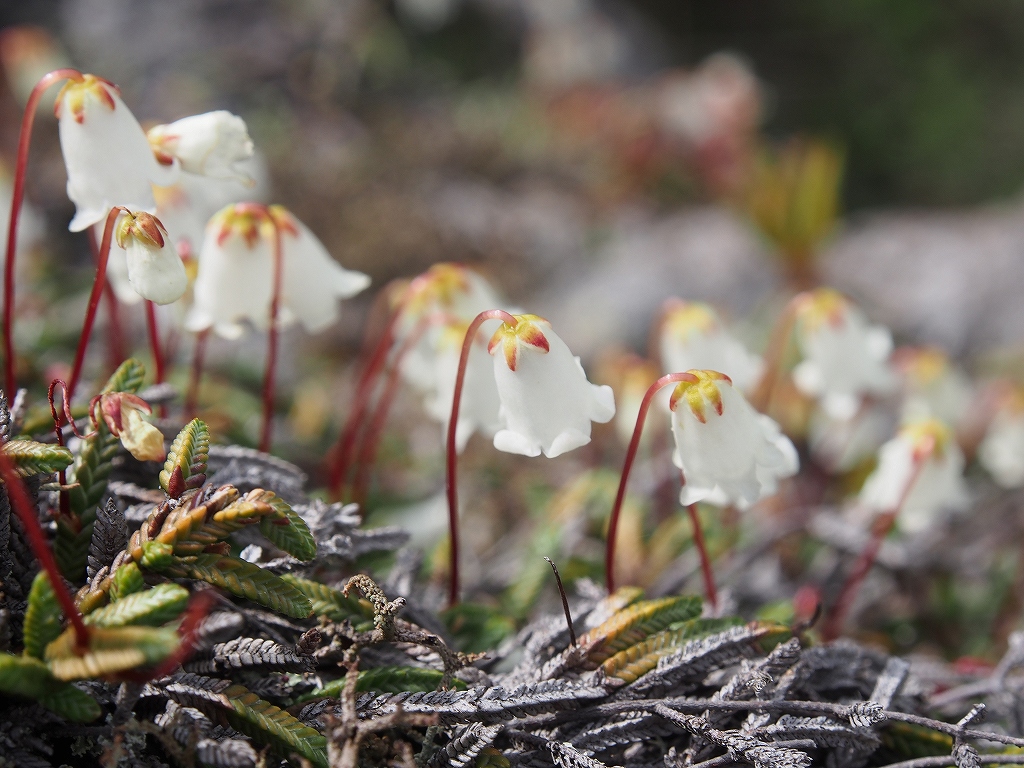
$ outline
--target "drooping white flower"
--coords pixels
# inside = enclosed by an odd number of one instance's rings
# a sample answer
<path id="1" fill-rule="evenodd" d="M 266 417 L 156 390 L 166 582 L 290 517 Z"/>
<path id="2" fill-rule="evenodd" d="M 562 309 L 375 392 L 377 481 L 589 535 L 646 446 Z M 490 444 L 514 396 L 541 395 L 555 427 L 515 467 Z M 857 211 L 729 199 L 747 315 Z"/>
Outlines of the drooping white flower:
<path id="1" fill-rule="evenodd" d="M 98 403 L 100 415 L 113 436 L 119 438 L 125 448 L 139 461 L 162 461 L 166 455 L 162 433 L 155 427 L 144 420 L 141 415 L 151 413 L 152 409 L 144 400 L 133 394 L 119 392 L 101 395 L 98 399 Z"/>
<path id="2" fill-rule="evenodd" d="M 167 125 L 159 125 L 150 129 L 147 135 L 152 148 L 162 162 L 169 163 L 178 160 L 183 171 L 217 179 L 237 179 L 251 184 L 252 181 L 240 164 L 253 156 L 254 147 L 243 119 L 224 110 L 219 110 L 183 118 Z"/>
<path id="3" fill-rule="evenodd" d="M 726 374 L 740 391 L 749 393 L 758 382 L 764 367 L 762 359 L 745 348 L 743 344 L 728 332 L 715 312 L 708 304 L 673 300 L 666 307 L 660 331 L 660 348 L 663 367 L 667 373 L 694 370 L 713 370 Z"/>
<path id="4" fill-rule="evenodd" d="M 1024 486 L 1024 393 L 1017 390 L 1008 393 L 993 417 L 978 450 L 979 461 L 1001 487 L 1010 489 Z"/>
<path id="5" fill-rule="evenodd" d="M 679 382 L 671 396 L 672 426 L 676 446 L 673 461 L 682 470 L 685 482 L 679 500 L 684 506 L 703 501 L 723 506 L 734 505 L 743 509 L 777 492 L 779 479 L 795 475 L 799 465 L 796 449 L 772 419 L 756 412 L 724 374 L 705 370 L 691 370 L 692 380 Z"/>
<path id="6" fill-rule="evenodd" d="M 501 405 L 491 359 L 487 351 L 486 336 L 478 333 L 469 354 L 460 404 L 459 419 L 456 428 L 456 449 L 461 453 L 472 434 L 477 431 L 491 437 L 504 425 L 498 413 Z M 437 329 L 433 342 L 434 378 L 436 389 L 429 393 L 423 402 L 427 413 L 442 423 L 446 434 L 451 413 L 455 386 L 463 343 L 469 324 L 462 320 L 451 319 Z"/>
<path id="7" fill-rule="evenodd" d="M 941 350 L 931 347 L 914 348 L 902 346 L 893 353 L 892 362 L 902 381 L 903 401 L 901 412 L 902 420 L 907 423 L 928 418 L 935 418 L 956 428 L 966 414 L 971 401 L 972 390 L 971 383 L 967 376 L 952 364 L 948 356 Z"/>
<path id="8" fill-rule="evenodd" d="M 112 207 L 120 205 L 131 209 L 151 212 L 156 208 L 151 184 L 165 185 L 173 182 L 177 168 L 161 165 L 153 154 L 144 131 L 121 99 L 117 87 L 106 80 L 86 74 L 81 81 L 68 81 L 58 95 L 55 108 L 59 123 L 59 136 L 68 176 L 67 194 L 76 205 L 76 214 L 69 226 L 70 231 L 81 231 L 103 219 Z"/>
<path id="9" fill-rule="evenodd" d="M 544 455 L 552 458 L 590 442 L 591 422 L 606 423 L 615 415 L 614 395 L 610 387 L 593 385 L 588 381 L 578 357 L 573 356 L 566 344 L 556 335 L 547 321 L 534 315 L 514 315 L 518 323 L 513 327 L 504 322 L 491 339 L 487 349 L 493 357 L 494 374 L 501 403 L 500 413 L 505 425 L 494 437 L 494 445 L 498 450 L 530 456 Z"/>
<path id="10" fill-rule="evenodd" d="M 244 331 L 240 323 L 246 319 L 260 329 L 268 327 L 274 275 L 275 228 L 281 233 L 282 281 L 278 320 L 283 326 L 298 320 L 311 334 L 323 330 L 338 318 L 338 299 L 351 297 L 367 287 L 371 279 L 364 274 L 344 269 L 333 260 L 312 232 L 282 207 L 240 203 L 227 206 L 211 218 L 200 253 L 194 304 L 186 325 L 195 332 L 211 328 L 224 337 L 237 338 Z"/>
<path id="11" fill-rule="evenodd" d="M 968 502 L 967 490 L 963 480 L 964 456 L 948 427 L 934 418 L 906 424 L 895 437 L 882 446 L 877 467 L 865 482 L 858 498 L 863 506 L 877 513 L 898 512 L 897 523 L 901 530 L 912 533 L 923 531 L 939 518 L 941 512 L 963 508 Z"/>
<path id="12" fill-rule="evenodd" d="M 887 362 L 892 349 L 892 336 L 886 327 L 869 325 L 862 311 L 844 296 L 833 289 L 821 288 L 808 293 L 798 306 L 795 331 L 797 343 L 803 358 L 793 371 L 794 382 L 803 393 L 816 398 L 829 416 L 836 419 L 849 419 L 855 414 L 864 396 L 888 394 L 893 388 L 895 380 Z"/>
<path id="13" fill-rule="evenodd" d="M 111 262 L 125 265 L 128 282 L 135 293 L 140 297 L 162 305 L 174 302 L 184 294 L 188 283 L 185 268 L 162 223 L 153 215 L 145 212 L 130 212 L 122 214 L 116 225 L 115 234 L 116 249 L 111 249 Z"/>

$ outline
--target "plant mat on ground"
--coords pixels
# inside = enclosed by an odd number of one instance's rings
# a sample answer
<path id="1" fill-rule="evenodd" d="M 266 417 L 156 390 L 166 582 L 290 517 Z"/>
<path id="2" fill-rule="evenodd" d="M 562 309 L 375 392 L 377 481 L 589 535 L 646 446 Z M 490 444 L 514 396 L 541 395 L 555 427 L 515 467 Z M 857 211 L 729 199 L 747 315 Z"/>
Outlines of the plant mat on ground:
<path id="1" fill-rule="evenodd" d="M 648 599 L 629 586 L 609 595 L 588 582 L 578 582 L 571 615 L 542 616 L 486 653 L 462 653 L 433 609 L 429 591 L 414 581 L 421 561 L 399 528 L 362 529 L 357 508 L 304 499 L 302 471 L 282 460 L 239 446 L 211 446 L 206 425 L 195 419 L 178 433 L 159 472 L 127 455 L 101 423 L 69 449 L 21 435 L 4 399 L 0 413 L 5 453 L 22 477 L 41 520 L 48 521 L 54 553 L 89 633 L 84 647 L 65 619 L 54 588 L 37 562 L 4 486 L 0 499 L 0 766 L 378 766 L 727 766 L 972 766 L 1024 762 L 1020 679 L 1012 673 L 1024 659 L 1024 641 L 1015 636 L 1005 659 L 989 676 L 963 685 L 947 670 L 947 690 L 931 697 L 909 662 L 844 641 L 818 646 L 799 627 L 705 615 L 701 599 L 689 595 Z M 396 552 L 394 567 L 379 583 L 355 571 L 357 558 L 370 552 Z M 128 360 L 103 391 L 136 392 L 142 381 L 141 365 Z M 991 730 L 978 729 L 987 713 Z"/>

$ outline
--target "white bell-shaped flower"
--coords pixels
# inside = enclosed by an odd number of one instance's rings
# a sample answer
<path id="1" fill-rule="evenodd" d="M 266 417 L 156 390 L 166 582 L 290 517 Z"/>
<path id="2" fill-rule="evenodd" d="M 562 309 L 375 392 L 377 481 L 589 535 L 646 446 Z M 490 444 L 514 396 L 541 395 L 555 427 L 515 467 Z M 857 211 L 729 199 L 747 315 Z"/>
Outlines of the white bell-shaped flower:
<path id="1" fill-rule="evenodd" d="M 685 506 L 702 501 L 722 506 L 733 505 L 743 509 L 778 491 L 778 479 L 794 476 L 800 465 L 794 445 L 771 418 L 757 412 L 734 387 L 727 376 L 715 371 L 691 370 L 692 380 L 680 382 L 673 391 L 670 403 L 675 441 L 674 463 L 682 470 L 685 482 L 679 500 Z"/>
<path id="2" fill-rule="evenodd" d="M 477 431 L 491 437 L 504 425 L 498 413 L 501 405 L 491 359 L 487 351 L 486 336 L 478 333 L 471 348 L 467 363 L 455 438 L 457 451 L 461 453 L 472 434 Z M 442 423 L 446 435 L 452 407 L 454 392 L 463 342 L 470 323 L 453 319 L 438 328 L 433 340 L 434 379 L 437 388 L 426 396 L 424 406 L 428 414 Z"/>
<path id="3" fill-rule="evenodd" d="M 155 207 L 151 184 L 165 185 L 173 182 L 177 170 L 173 165 L 165 166 L 158 162 L 139 123 L 123 102 L 115 85 L 94 75 L 84 75 L 81 81 L 68 81 L 58 95 L 55 108 L 59 123 L 59 136 L 68 176 L 67 194 L 76 205 L 76 214 L 69 226 L 70 231 L 81 231 L 103 219 L 111 208 L 119 205 L 134 210 L 154 211 Z"/>
<path id="4" fill-rule="evenodd" d="M 211 218 L 200 253 L 194 304 L 186 324 L 190 330 L 199 331 L 212 327 L 218 334 L 228 338 L 237 338 L 244 331 L 240 323 L 246 319 L 260 329 L 268 327 L 274 275 L 275 226 L 280 233 L 283 265 L 278 321 L 284 326 L 298 320 L 311 334 L 323 330 L 336 320 L 339 312 L 337 301 L 357 294 L 370 284 L 368 275 L 344 269 L 331 258 L 324 247 L 308 228 L 282 207 L 240 203 L 227 206 Z"/>
<path id="5" fill-rule="evenodd" d="M 726 374 L 740 391 L 749 393 L 758 382 L 764 367 L 762 359 L 745 348 L 743 344 L 728 332 L 714 310 L 704 303 L 673 300 L 666 309 L 660 331 L 660 348 L 663 368 L 667 372 L 677 372 L 690 370 L 713 370 Z"/>
<path id="6" fill-rule="evenodd" d="M 534 315 L 514 315 L 518 323 L 513 327 L 504 322 L 491 339 L 487 349 L 493 357 L 493 369 L 501 404 L 500 413 L 505 425 L 494 437 L 494 445 L 498 450 L 530 456 L 544 455 L 552 458 L 590 442 L 591 422 L 606 423 L 615 415 L 614 395 L 610 387 L 590 384 L 578 358 L 573 356 L 566 344 L 556 335 L 547 321 Z"/>
<path id="7" fill-rule="evenodd" d="M 163 163 L 178 160 L 183 171 L 217 179 L 238 179 L 251 184 L 252 180 L 241 166 L 254 153 L 254 146 L 248 134 L 247 127 L 243 119 L 224 110 L 220 110 L 187 117 L 166 125 L 159 125 L 150 129 L 147 135 L 154 152 Z"/>
<path id="8" fill-rule="evenodd" d="M 978 450 L 979 461 L 990 474 L 999 486 L 1009 489 L 1024 487 L 1024 392 L 1012 391 L 1005 398 L 993 417 Z"/>
<path id="9" fill-rule="evenodd" d="M 892 357 L 893 366 L 902 380 L 903 396 L 901 416 L 904 423 L 930 418 L 935 418 L 956 428 L 965 417 L 972 401 L 972 386 L 968 377 L 952 363 L 946 353 L 933 347 L 914 348 L 902 347 L 895 351 Z"/>
<path id="10" fill-rule="evenodd" d="M 181 297 L 187 288 L 188 280 L 185 268 L 162 223 L 154 215 L 143 212 L 126 212 L 120 217 L 116 225 L 115 240 L 119 257 L 115 263 L 124 263 L 131 288 L 141 297 L 162 305 L 172 303 Z M 112 248 L 111 257 L 116 252 Z"/>
<path id="11" fill-rule="evenodd" d="M 861 310 L 844 296 L 833 289 L 822 288 L 808 293 L 797 309 L 796 338 L 803 359 L 793 371 L 794 382 L 803 393 L 816 398 L 829 416 L 836 419 L 849 419 L 856 413 L 864 396 L 886 394 L 892 391 L 895 379 L 887 363 L 893 346 L 890 332 L 882 326 L 870 325 Z"/>
<path id="12" fill-rule="evenodd" d="M 911 533 L 923 531 L 939 519 L 942 512 L 964 508 L 969 501 L 962 474 L 965 462 L 964 456 L 948 427 L 934 418 L 905 425 L 898 434 L 880 449 L 878 466 L 866 480 L 858 498 L 862 505 L 875 513 L 898 512 L 898 524 L 901 530 Z"/>

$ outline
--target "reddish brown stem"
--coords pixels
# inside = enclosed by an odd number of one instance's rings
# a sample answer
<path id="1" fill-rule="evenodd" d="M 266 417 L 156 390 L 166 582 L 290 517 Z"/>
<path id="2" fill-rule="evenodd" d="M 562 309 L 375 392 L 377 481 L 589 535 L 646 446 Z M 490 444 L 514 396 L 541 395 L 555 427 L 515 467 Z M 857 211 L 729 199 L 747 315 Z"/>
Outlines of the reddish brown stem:
<path id="1" fill-rule="evenodd" d="M 404 314 L 409 292 L 390 315 L 381 336 L 360 375 L 348 417 L 336 443 L 328 455 L 332 456 L 328 472 L 328 490 L 331 498 L 337 501 L 340 497 L 342 486 L 348 473 L 358 434 L 367 410 L 377 376 L 383 368 L 395 336 L 395 328 Z"/>
<path id="2" fill-rule="evenodd" d="M 74 628 L 77 649 L 87 649 L 89 645 L 89 637 L 88 630 L 65 583 L 37 518 L 36 511 L 12 462 L 5 452 L 0 449 L 0 475 L 6 488 L 12 507 L 20 519 L 33 551 L 49 578 L 56 597 L 65 615 L 70 621 Z"/>
<path id="3" fill-rule="evenodd" d="M 276 369 L 279 336 L 278 319 L 283 278 L 283 262 L 281 230 L 275 218 L 271 214 L 269 218 L 274 228 L 274 249 L 273 253 L 274 267 L 272 295 L 269 315 L 268 348 L 262 397 L 263 401 L 263 421 L 259 446 L 260 450 L 266 453 L 270 452 L 275 399 Z"/>
<path id="4" fill-rule="evenodd" d="M 51 383 L 48 389 L 48 399 L 53 420 L 56 440 L 62 448 L 65 444 L 62 427 L 64 421 L 70 424 L 73 431 L 78 437 L 84 437 L 78 431 L 71 411 L 67 385 L 63 380 L 55 379 Z M 62 469 L 58 474 L 58 481 L 62 489 L 59 493 L 59 512 L 62 517 L 71 518 L 72 514 L 70 508 L 69 495 L 63 488 L 66 483 L 66 471 Z M 55 404 L 54 391 L 58 384 L 61 388 L 63 397 L 62 411 L 59 415 Z"/>
<path id="5" fill-rule="evenodd" d="M 711 561 L 706 545 L 696 505 L 692 504 L 687 507 L 693 528 L 694 542 L 699 554 L 704 583 L 706 597 L 712 608 L 717 614 L 718 598 Z"/>
<path id="6" fill-rule="evenodd" d="M 882 543 L 891 531 L 930 454 L 930 450 L 923 455 L 915 456 L 913 468 L 895 509 L 880 514 L 873 523 L 870 539 L 858 557 L 823 625 L 822 636 L 825 641 L 836 640 L 841 634 L 847 617 L 862 585 L 875 562 Z"/>
<path id="7" fill-rule="evenodd" d="M 155 377 L 155 384 L 162 384 L 165 380 L 165 362 L 160 343 L 156 314 L 155 305 L 152 301 L 146 299 L 145 303 L 148 337 L 152 355 L 154 359 Z M 160 404 L 159 411 L 161 418 L 166 418 L 166 405 Z"/>
<path id="8" fill-rule="evenodd" d="M 660 378 L 649 387 L 641 403 L 633 434 L 627 451 L 616 496 L 610 516 L 606 545 L 605 563 L 606 573 L 606 583 L 609 594 L 614 592 L 614 564 L 617 528 L 630 472 L 638 450 L 644 424 L 651 404 L 657 392 L 666 386 L 683 381 L 696 382 L 696 378 L 692 373 L 687 372 L 666 374 Z"/>
<path id="9" fill-rule="evenodd" d="M 99 302 L 105 286 L 107 266 L 113 233 L 114 223 L 124 209 L 116 205 L 107 215 L 104 228 L 102 241 L 97 258 L 97 270 L 89 300 L 86 315 L 75 356 L 68 392 L 68 398 L 72 400 L 81 375 L 85 354 L 95 319 Z"/>
<path id="10" fill-rule="evenodd" d="M 446 486 L 449 511 L 449 523 L 450 545 L 449 549 L 450 573 L 448 603 L 451 608 L 458 602 L 460 587 L 459 581 L 457 463 L 456 434 L 462 394 L 469 356 L 478 331 L 484 322 L 494 319 L 500 320 L 510 327 L 517 327 L 518 320 L 510 313 L 497 309 L 483 311 L 475 317 L 468 327 L 463 343 L 454 387 L 452 407 L 446 438 Z"/>
<path id="11" fill-rule="evenodd" d="M 83 80 L 82 74 L 75 69 L 65 68 L 46 73 L 35 85 L 28 99 L 23 115 L 19 138 L 18 151 L 13 184 L 4 273 L 3 337 L 5 364 L 5 390 L 11 398 L 16 390 L 15 365 L 15 354 L 13 342 L 13 323 L 15 283 L 15 265 L 18 223 L 24 198 L 25 182 L 32 130 L 37 109 L 43 94 L 49 87 L 64 79 Z"/>
<path id="12" fill-rule="evenodd" d="M 375 461 L 377 451 L 385 423 L 396 394 L 400 382 L 401 362 L 407 354 L 420 340 L 431 323 L 424 317 L 401 345 L 394 358 L 383 391 L 378 400 L 363 436 L 362 445 L 355 462 L 355 476 L 352 486 L 351 499 L 362 506 L 368 487 L 370 472 Z"/>
<path id="13" fill-rule="evenodd" d="M 103 287 L 103 296 L 107 307 L 108 325 L 107 341 L 108 369 L 112 373 L 126 357 L 123 328 L 120 311 L 120 305 L 113 287 L 108 278 Z M 87 237 L 94 264 L 98 264 L 100 248 L 94 227 L 90 226 L 87 230 Z"/>
<path id="14" fill-rule="evenodd" d="M 189 386 L 184 407 L 185 419 L 190 420 L 195 417 L 197 410 L 199 393 L 204 367 L 206 347 L 210 331 L 208 328 L 197 333 L 195 339 Z"/>

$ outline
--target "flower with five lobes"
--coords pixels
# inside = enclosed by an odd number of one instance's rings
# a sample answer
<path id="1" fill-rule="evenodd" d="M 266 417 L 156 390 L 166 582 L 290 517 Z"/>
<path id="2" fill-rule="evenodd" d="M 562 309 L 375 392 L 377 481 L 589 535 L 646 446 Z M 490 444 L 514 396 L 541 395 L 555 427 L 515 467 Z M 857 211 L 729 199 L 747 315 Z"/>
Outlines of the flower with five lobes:
<path id="1" fill-rule="evenodd" d="M 614 396 L 611 387 L 590 384 L 579 360 L 553 331 L 548 321 L 535 315 L 513 315 L 517 323 L 514 327 L 504 322 L 489 341 L 488 350 L 493 357 L 494 375 L 501 404 L 500 414 L 505 426 L 495 434 L 494 445 L 498 450 L 530 456 L 544 455 L 553 458 L 590 442 L 591 422 L 606 423 L 615 415 Z"/>
<path id="2" fill-rule="evenodd" d="M 969 500 L 962 474 L 966 460 L 949 427 L 935 419 L 924 419 L 907 424 L 880 449 L 878 466 L 866 480 L 859 496 L 860 504 L 877 513 L 898 512 L 900 529 L 911 533 L 923 531 L 933 523 L 942 511 L 965 508 Z"/>
<path id="3" fill-rule="evenodd" d="M 184 265 L 161 222 L 151 214 L 143 212 L 125 212 L 115 226 L 115 241 L 125 256 L 128 280 L 139 296 L 162 305 L 174 302 L 183 295 L 187 287 L 188 279 Z"/>
<path id="4" fill-rule="evenodd" d="M 250 185 L 255 182 L 238 166 L 253 156 L 254 146 L 248 134 L 247 127 L 243 119 L 224 110 L 219 110 L 183 118 L 167 125 L 158 125 L 148 130 L 147 137 L 154 153 L 162 164 L 169 165 L 177 161 L 185 172 L 215 179 L 237 179 Z"/>
<path id="5" fill-rule="evenodd" d="M 144 420 L 141 415 L 153 412 L 146 402 L 136 395 L 121 392 L 101 395 L 97 398 L 100 415 L 110 431 L 135 458 L 141 461 L 163 461 L 166 455 L 163 435 L 158 429 Z"/>
<path id="6" fill-rule="evenodd" d="M 679 382 L 671 395 L 672 426 L 676 447 L 672 461 L 683 471 L 684 483 L 680 497 L 683 506 L 703 501 L 721 506 L 734 505 L 743 509 L 778 491 L 778 480 L 795 475 L 799 466 L 797 453 L 792 443 L 770 417 L 756 412 L 725 374 L 707 370 L 690 370 L 692 380 Z"/>
<path id="7" fill-rule="evenodd" d="M 299 320 L 310 334 L 323 330 L 338 318 L 337 300 L 356 295 L 370 284 L 368 275 L 344 269 L 334 261 L 314 234 L 282 206 L 247 203 L 236 203 L 225 207 L 210 219 L 199 257 L 199 267 L 194 289 L 195 301 L 187 322 L 189 330 L 200 331 L 211 327 L 225 338 L 237 338 L 244 332 L 240 322 L 247 319 L 260 329 L 268 326 L 274 279 L 274 251 L 278 233 L 281 241 L 282 277 L 279 316 L 281 325 Z"/>
<path id="8" fill-rule="evenodd" d="M 103 219 L 111 208 L 119 205 L 134 210 L 155 210 L 152 184 L 163 185 L 173 183 L 177 169 L 157 162 L 145 133 L 134 116 L 120 98 L 117 86 L 101 78 L 87 74 L 80 80 L 69 80 L 59 92 L 55 105 L 61 146 L 68 176 L 67 193 L 76 206 L 76 213 L 69 226 L 70 231 L 81 231 Z"/>
<path id="9" fill-rule="evenodd" d="M 856 413 L 864 396 L 886 394 L 892 391 L 896 380 L 887 362 L 893 347 L 891 334 L 885 327 L 869 325 L 862 311 L 846 297 L 833 289 L 821 288 L 806 294 L 796 307 L 796 340 L 803 358 L 793 371 L 794 383 L 804 394 L 817 398 L 827 414 L 836 419 L 850 419 Z"/>
<path id="10" fill-rule="evenodd" d="M 715 311 L 708 304 L 697 302 L 687 302 L 675 299 L 667 302 L 660 329 L 660 348 L 663 368 L 667 371 L 712 370 L 726 374 L 740 391 L 748 392 L 758 383 L 764 366 L 762 358 L 749 352 L 744 345 L 727 331 Z"/>

